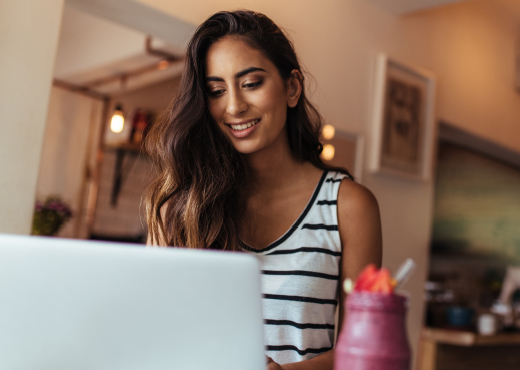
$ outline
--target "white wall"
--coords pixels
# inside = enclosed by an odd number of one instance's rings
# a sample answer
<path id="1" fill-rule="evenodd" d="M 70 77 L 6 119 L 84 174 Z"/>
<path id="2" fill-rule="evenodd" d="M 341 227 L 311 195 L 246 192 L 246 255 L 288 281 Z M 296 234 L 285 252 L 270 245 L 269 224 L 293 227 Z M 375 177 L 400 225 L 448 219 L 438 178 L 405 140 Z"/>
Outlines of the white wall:
<path id="1" fill-rule="evenodd" d="M 92 177 L 86 176 L 93 173 L 95 166 L 95 157 L 99 140 L 99 131 L 101 127 L 102 104 L 100 100 L 88 97 L 59 88 L 53 87 L 51 93 L 40 164 L 36 193 L 37 197 L 42 200 L 51 195 L 58 195 L 72 207 L 73 217 L 59 232 L 59 237 L 82 238 L 86 237 L 85 220 L 86 202 Z"/>
<path id="2" fill-rule="evenodd" d="M 0 122 L 2 133 L 0 137 L 0 157 L 1 161 L 0 182 L 0 232 L 26 234 L 30 233 L 40 153 L 42 145 L 48 103 L 52 77 L 52 72 L 58 37 L 63 0 L 49 0 L 43 2 L 39 0 L 1 0 L 0 5 Z"/>
<path id="3" fill-rule="evenodd" d="M 435 37 L 431 40 L 429 54 L 424 57 L 439 78 L 438 107 L 438 116 L 463 129 L 515 151 L 520 151 L 520 124 L 520 95 L 515 89 L 515 67 L 520 21 L 518 17 L 519 2 L 515 0 L 474 0 L 470 2 L 451 7 L 449 11 L 441 9 L 415 17 L 418 22 L 424 20 L 435 26 Z"/>

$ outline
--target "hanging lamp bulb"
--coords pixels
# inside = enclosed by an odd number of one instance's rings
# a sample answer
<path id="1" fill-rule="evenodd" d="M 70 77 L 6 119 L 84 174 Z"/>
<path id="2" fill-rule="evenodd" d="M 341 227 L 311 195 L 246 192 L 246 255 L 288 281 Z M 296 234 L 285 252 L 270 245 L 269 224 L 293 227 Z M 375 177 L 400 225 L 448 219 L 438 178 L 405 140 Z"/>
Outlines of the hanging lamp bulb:
<path id="1" fill-rule="evenodd" d="M 123 130 L 124 124 L 124 118 L 121 104 L 117 104 L 115 108 L 115 110 L 111 119 L 111 123 L 110 125 L 111 131 L 115 133 L 119 133 Z"/>

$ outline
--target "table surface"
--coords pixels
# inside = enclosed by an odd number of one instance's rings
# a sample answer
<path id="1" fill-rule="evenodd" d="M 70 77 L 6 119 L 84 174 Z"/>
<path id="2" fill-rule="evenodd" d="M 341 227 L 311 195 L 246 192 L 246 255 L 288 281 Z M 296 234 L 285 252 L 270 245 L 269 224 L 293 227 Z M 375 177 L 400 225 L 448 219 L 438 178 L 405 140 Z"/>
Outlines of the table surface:
<path id="1" fill-rule="evenodd" d="M 437 355 L 440 345 L 446 345 L 459 346 L 461 350 L 465 347 L 468 349 L 477 347 L 510 346 L 520 345 L 520 333 L 498 333 L 494 335 L 485 336 L 469 331 L 456 330 L 452 329 L 434 328 L 424 327 L 421 332 L 421 339 L 419 347 L 418 370 L 437 370 Z M 492 368 L 490 364 L 487 368 Z M 488 365 L 487 362 L 484 366 Z"/>
<path id="2" fill-rule="evenodd" d="M 422 340 L 425 340 L 435 342 L 439 344 L 448 344 L 464 346 L 479 346 L 502 345 L 516 345 L 520 344 L 520 333 L 499 333 L 492 335 L 480 335 L 474 332 L 436 328 L 423 328 L 421 334 Z"/>

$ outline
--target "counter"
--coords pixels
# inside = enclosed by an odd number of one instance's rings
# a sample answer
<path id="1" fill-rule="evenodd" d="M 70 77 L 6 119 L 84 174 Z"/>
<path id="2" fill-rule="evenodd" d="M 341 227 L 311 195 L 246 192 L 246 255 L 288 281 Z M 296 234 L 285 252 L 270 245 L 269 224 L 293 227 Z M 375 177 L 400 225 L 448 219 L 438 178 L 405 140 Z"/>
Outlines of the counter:
<path id="1" fill-rule="evenodd" d="M 520 346 L 520 333 L 499 333 L 495 335 L 488 336 L 484 336 L 468 331 L 464 331 L 435 328 L 422 328 L 421 337 L 419 349 L 418 370 L 432 370 L 447 369 L 451 368 L 440 363 L 439 349 L 446 348 L 444 358 L 453 358 L 458 355 L 457 361 L 460 363 L 457 368 L 461 369 L 461 364 L 467 362 L 469 368 L 475 369 L 475 364 L 469 365 L 470 361 L 474 360 L 481 364 L 483 368 L 497 368 L 496 363 L 497 359 L 505 360 L 507 364 L 499 368 L 506 368 L 510 365 L 520 369 L 520 355 L 517 355 L 519 349 L 514 346 Z M 465 347 L 478 347 L 478 349 L 462 349 Z M 486 364 L 487 360 L 495 362 Z"/>

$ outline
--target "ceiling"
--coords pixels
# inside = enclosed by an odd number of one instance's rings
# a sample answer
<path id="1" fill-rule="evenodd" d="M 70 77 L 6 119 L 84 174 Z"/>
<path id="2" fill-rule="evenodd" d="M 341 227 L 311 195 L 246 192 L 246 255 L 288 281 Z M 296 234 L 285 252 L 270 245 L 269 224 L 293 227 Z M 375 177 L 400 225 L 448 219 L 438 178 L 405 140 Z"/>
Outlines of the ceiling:
<path id="1" fill-rule="evenodd" d="M 469 0 L 368 0 L 379 6 L 386 11 L 392 14 L 399 15 L 417 11 L 425 10 L 439 6 Z"/>
<path id="2" fill-rule="evenodd" d="M 153 49 L 163 51 L 175 56 L 182 57 L 187 41 L 196 26 L 130 0 L 66 0 L 65 5 L 56 60 L 54 77 L 79 86 L 109 76 L 117 76 L 157 64 L 162 58 L 147 53 L 145 47 L 147 35 L 152 34 L 161 38 L 155 37 L 151 43 Z M 100 85 L 95 88 L 96 92 L 113 96 L 181 75 L 183 64 L 182 60 L 176 63 L 171 63 L 167 69 L 149 72 L 130 78 Z M 371 2 L 390 14 L 398 16 L 410 13 L 461 2 L 478 0 L 365 0 Z M 488 0 L 511 16 L 520 19 L 520 0 Z"/>
<path id="3" fill-rule="evenodd" d="M 427 10 L 442 6 L 448 6 L 451 4 L 461 3 L 471 1 L 478 1 L 476 0 L 366 0 L 375 4 L 389 14 L 398 15 L 403 15 L 415 12 Z M 520 1 L 516 0 L 477 0 L 483 3 L 485 2 L 493 4 L 493 6 L 514 18 L 520 23 Z"/>
<path id="4" fill-rule="evenodd" d="M 148 50 L 146 46 L 148 35 L 144 32 L 107 20 L 82 9 L 77 9 L 67 1 L 63 14 L 54 71 L 54 79 L 75 86 L 90 86 L 89 90 L 96 94 L 113 96 L 141 88 L 178 76 L 182 72 L 183 62 L 182 58 L 184 53 L 182 46 L 177 46 L 158 38 L 150 39 Z M 176 59 L 164 69 L 153 68 L 166 58 L 156 53 L 162 53 Z M 168 19 L 167 24 L 175 24 Z"/>

